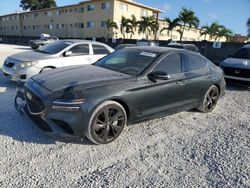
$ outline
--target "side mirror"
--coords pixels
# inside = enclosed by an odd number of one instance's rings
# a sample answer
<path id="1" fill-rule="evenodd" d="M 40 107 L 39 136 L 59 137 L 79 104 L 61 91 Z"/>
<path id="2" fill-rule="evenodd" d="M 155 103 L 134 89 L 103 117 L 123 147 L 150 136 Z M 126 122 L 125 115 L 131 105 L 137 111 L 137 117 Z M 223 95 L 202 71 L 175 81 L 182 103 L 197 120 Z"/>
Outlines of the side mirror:
<path id="1" fill-rule="evenodd" d="M 72 51 L 66 51 L 64 54 L 65 57 L 68 57 L 72 55 L 73 54 Z"/>
<path id="2" fill-rule="evenodd" d="M 161 71 L 155 71 L 150 73 L 149 72 L 148 77 L 149 79 L 155 82 L 157 80 L 169 80 L 171 78 L 170 75 L 165 72 Z"/>

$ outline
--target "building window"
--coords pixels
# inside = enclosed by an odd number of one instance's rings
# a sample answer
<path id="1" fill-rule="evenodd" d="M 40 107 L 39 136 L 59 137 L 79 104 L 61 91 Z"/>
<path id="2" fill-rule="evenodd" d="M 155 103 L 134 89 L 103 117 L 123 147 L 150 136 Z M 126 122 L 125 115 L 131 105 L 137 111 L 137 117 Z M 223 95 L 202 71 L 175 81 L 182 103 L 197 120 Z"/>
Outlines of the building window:
<path id="1" fill-rule="evenodd" d="M 58 10 L 57 12 L 57 16 L 60 16 L 62 14 L 61 10 Z"/>
<path id="2" fill-rule="evenodd" d="M 101 21 L 101 27 L 106 27 L 106 21 Z"/>
<path id="3" fill-rule="evenodd" d="M 95 10 L 95 5 L 88 5 L 87 8 L 88 11 L 92 11 Z"/>
<path id="4" fill-rule="evenodd" d="M 26 30 L 26 26 L 23 26 L 23 29 Z"/>
<path id="5" fill-rule="evenodd" d="M 87 28 L 93 28 L 94 26 L 94 22 L 90 21 L 91 22 L 87 22 Z"/>
<path id="6" fill-rule="evenodd" d="M 109 9 L 110 7 L 110 3 L 108 2 L 103 2 L 101 5 L 102 9 L 105 10 Z"/>
<path id="7" fill-rule="evenodd" d="M 148 15 L 149 17 L 148 12 L 148 11 L 144 9 L 141 9 L 141 16 L 147 17 Z"/>
<path id="8" fill-rule="evenodd" d="M 49 30 L 52 30 L 53 29 L 53 25 L 49 25 Z"/>
<path id="9" fill-rule="evenodd" d="M 82 13 L 84 12 L 84 7 L 81 7 L 79 12 Z"/>
<path id="10" fill-rule="evenodd" d="M 51 17 L 52 16 L 52 12 L 48 12 L 48 16 Z"/>
<path id="11" fill-rule="evenodd" d="M 79 28 L 84 28 L 84 23 L 79 23 Z"/>
<path id="12" fill-rule="evenodd" d="M 128 5 L 123 3 L 120 3 L 120 10 L 124 11 L 128 11 Z"/>

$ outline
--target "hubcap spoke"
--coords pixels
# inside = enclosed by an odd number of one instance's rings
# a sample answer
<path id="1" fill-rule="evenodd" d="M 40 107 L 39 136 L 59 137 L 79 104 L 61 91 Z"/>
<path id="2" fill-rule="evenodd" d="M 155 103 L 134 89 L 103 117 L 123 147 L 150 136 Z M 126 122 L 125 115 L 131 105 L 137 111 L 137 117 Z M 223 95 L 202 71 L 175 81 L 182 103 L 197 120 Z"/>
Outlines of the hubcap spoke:
<path id="1" fill-rule="evenodd" d="M 97 131 L 99 131 L 101 129 L 105 128 L 105 126 L 106 125 L 97 123 L 94 125 L 94 129 Z"/>

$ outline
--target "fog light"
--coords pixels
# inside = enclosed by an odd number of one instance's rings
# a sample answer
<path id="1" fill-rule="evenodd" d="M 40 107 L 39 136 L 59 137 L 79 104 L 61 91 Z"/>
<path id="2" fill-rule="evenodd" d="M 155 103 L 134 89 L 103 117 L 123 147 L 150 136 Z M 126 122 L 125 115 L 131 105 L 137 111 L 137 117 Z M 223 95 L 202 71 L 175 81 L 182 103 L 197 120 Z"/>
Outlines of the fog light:
<path id="1" fill-rule="evenodd" d="M 59 111 L 60 111 L 75 112 L 79 110 L 81 108 L 79 107 L 73 107 L 59 106 L 52 106 L 53 109 Z"/>

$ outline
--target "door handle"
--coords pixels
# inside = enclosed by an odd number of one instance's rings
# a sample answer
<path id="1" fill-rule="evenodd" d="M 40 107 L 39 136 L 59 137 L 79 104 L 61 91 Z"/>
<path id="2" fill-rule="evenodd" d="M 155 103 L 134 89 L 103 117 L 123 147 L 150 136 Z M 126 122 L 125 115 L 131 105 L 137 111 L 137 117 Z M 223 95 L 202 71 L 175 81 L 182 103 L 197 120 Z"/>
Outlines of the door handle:
<path id="1" fill-rule="evenodd" d="M 176 84 L 181 85 L 183 85 L 185 82 L 185 80 L 180 80 L 176 82 Z"/>

